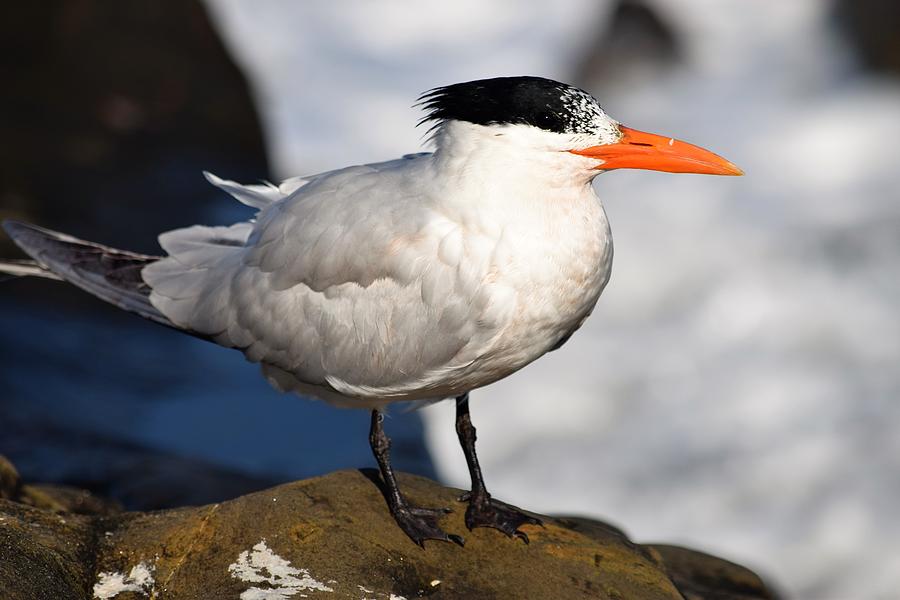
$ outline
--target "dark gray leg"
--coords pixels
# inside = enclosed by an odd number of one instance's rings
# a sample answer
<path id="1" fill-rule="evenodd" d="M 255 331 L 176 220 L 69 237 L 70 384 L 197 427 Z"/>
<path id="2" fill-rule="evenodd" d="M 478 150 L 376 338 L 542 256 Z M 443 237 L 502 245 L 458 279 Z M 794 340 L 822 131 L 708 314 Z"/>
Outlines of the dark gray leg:
<path id="1" fill-rule="evenodd" d="M 476 527 L 490 527 L 498 529 L 511 537 L 515 535 L 527 544 L 529 540 L 527 535 L 518 528 L 524 524 L 542 525 L 539 519 L 525 514 L 516 507 L 492 499 L 485 486 L 475 450 L 476 430 L 471 421 L 469 410 L 468 393 L 456 398 L 456 429 L 468 466 L 471 478 L 471 492 L 463 495 L 460 499 L 470 501 L 465 516 L 466 525 L 470 531 Z"/>
<path id="2" fill-rule="evenodd" d="M 390 461 L 390 440 L 384 432 L 383 427 L 384 414 L 377 410 L 373 410 L 369 438 L 371 447 L 377 462 L 386 488 L 385 494 L 390 512 L 399 526 L 414 542 L 424 548 L 424 540 L 431 539 L 454 542 L 462 546 L 465 541 L 459 536 L 445 533 L 437 524 L 437 519 L 452 510 L 446 508 L 438 509 L 423 508 L 410 505 L 400 491 Z"/>

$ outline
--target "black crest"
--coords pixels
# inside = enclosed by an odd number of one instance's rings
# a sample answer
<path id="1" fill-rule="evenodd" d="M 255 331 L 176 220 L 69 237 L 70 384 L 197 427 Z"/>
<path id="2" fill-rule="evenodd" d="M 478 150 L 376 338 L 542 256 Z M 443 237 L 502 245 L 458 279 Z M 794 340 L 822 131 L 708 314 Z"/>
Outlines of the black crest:
<path id="1" fill-rule="evenodd" d="M 420 96 L 419 103 L 427 112 L 421 123 L 432 121 L 457 120 L 483 125 L 502 124 L 526 124 L 557 133 L 595 133 L 599 122 L 604 114 L 594 98 L 583 90 L 552 80 L 538 77 L 523 76 L 494 78 L 454 84 L 433 89 Z"/>

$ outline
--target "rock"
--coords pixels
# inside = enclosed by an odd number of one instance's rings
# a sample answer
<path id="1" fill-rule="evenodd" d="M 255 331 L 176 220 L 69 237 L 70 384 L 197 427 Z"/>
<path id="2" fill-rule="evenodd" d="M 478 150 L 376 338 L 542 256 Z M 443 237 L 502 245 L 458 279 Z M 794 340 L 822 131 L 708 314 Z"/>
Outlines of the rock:
<path id="1" fill-rule="evenodd" d="M 457 510 L 442 521 L 448 531 L 466 534 L 466 547 L 428 541 L 424 551 L 411 542 L 392 522 L 373 471 L 343 471 L 292 483 L 217 504 L 147 513 L 114 513 L 98 502 L 99 514 L 88 515 L 29 506 L 13 499 L 0 499 L 0 584 L 4 600 L 114 598 L 121 600 L 143 598 L 176 599 L 260 598 L 275 599 L 327 597 L 390 600 L 419 598 L 642 599 L 739 600 L 774 598 L 759 578 L 746 568 L 683 547 L 636 545 L 615 527 L 590 519 L 544 517 L 545 527 L 527 527 L 529 546 L 491 530 L 464 531 L 464 505 L 454 501 L 460 492 L 412 475 L 401 476 L 412 500 L 428 506 L 452 506 Z"/>
<path id="2" fill-rule="evenodd" d="M 19 495 L 22 484 L 18 473 L 14 466 L 4 457 L 0 455 L 0 499 L 14 499 Z"/>
<path id="3" fill-rule="evenodd" d="M 0 499 L 12 500 L 16 502 L 56 513 L 67 513 L 97 515 L 104 515 L 122 511 L 117 503 L 99 498 L 83 490 L 61 485 L 27 485 L 23 484 L 15 467 L 4 457 L 0 454 Z"/>

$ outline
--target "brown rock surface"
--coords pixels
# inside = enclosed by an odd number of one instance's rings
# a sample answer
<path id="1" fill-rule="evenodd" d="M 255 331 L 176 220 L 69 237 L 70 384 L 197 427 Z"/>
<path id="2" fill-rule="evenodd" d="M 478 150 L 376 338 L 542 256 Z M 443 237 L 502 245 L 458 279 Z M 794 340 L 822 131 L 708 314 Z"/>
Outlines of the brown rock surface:
<path id="1" fill-rule="evenodd" d="M 528 527 L 530 546 L 491 530 L 464 531 L 463 506 L 454 500 L 460 492 L 409 474 L 401 478 L 413 501 L 429 506 L 451 506 L 457 509 L 442 522 L 447 531 L 466 534 L 466 547 L 428 541 L 424 551 L 411 542 L 393 523 L 371 472 L 345 471 L 280 486 L 218 504 L 147 513 L 116 513 L 107 504 L 50 488 L 41 490 L 42 503 L 25 504 L 22 490 L 37 489 L 14 482 L 17 494 L 10 493 L 8 468 L 0 501 L 0 589 L 3 600 L 112 598 L 123 600 L 143 598 L 276 600 L 308 597 L 395 600 L 402 598 L 533 598 L 686 599 L 748 600 L 774 597 L 757 576 L 745 568 L 708 555 L 672 546 L 646 546 L 632 543 L 622 532 L 601 522 L 585 519 L 543 517 L 546 527 Z M 72 503 L 83 512 L 92 505 L 98 515 L 69 513 Z"/>

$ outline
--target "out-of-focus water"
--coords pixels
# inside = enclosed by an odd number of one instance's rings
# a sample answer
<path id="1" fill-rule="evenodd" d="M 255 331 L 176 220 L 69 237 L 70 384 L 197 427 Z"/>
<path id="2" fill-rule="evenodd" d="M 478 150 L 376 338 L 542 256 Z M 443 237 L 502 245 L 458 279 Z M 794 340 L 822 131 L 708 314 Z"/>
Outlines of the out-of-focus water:
<path id="1" fill-rule="evenodd" d="M 112 310 L 87 315 L 46 303 L 28 307 L 0 300 L 0 364 L 4 364 L 0 420 L 3 424 L 0 451 L 12 460 L 28 480 L 69 482 L 98 489 L 134 508 L 153 508 L 218 500 L 279 482 L 323 474 L 337 469 L 369 466 L 373 461 L 368 444 L 369 417 L 366 411 L 339 410 L 318 402 L 275 392 L 260 376 L 257 366 L 246 362 L 239 354 Z M 397 412 L 387 420 L 397 468 L 433 476 L 433 467 L 422 442 L 422 425 L 417 414 Z M 51 295 L 56 282 L 18 281 L 3 286 L 41 285 Z"/>
<path id="2" fill-rule="evenodd" d="M 531 509 L 598 515 L 620 523 L 637 538 L 687 543 L 732 557 L 769 574 L 797 598 L 893 598 L 900 583 L 900 483 L 899 408 L 895 401 L 900 391 L 900 281 L 896 266 L 900 245 L 895 140 L 900 138 L 900 91 L 896 82 L 863 76 L 829 28 L 828 3 L 813 1 L 749 3 L 732 0 L 650 2 L 673 26 L 684 47 L 684 64 L 668 73 L 653 71 L 593 90 L 610 114 L 631 126 L 686 139 L 717 151 L 747 170 L 742 179 L 632 172 L 605 174 L 595 183 L 611 218 L 617 254 L 611 283 L 593 316 L 565 347 L 508 379 L 473 394 L 472 409 L 488 484 L 495 494 Z M 414 10 L 399 3 L 346 3 L 216 0 L 209 2 L 238 59 L 249 72 L 265 115 L 269 146 L 283 176 L 312 163 L 324 169 L 416 151 L 422 132 L 412 128 L 419 114 L 408 107 L 418 93 L 432 86 L 486 76 L 532 74 L 568 79 L 579 54 L 603 28 L 610 4 L 574 0 L 558 3 L 419 2 Z M 430 442 L 442 479 L 459 486 L 467 483 L 447 404 L 424 410 Z"/>

